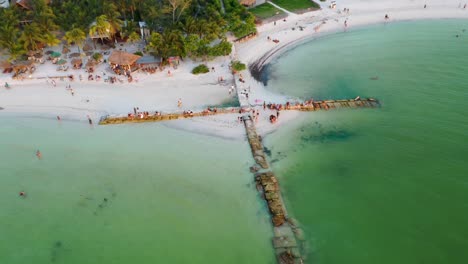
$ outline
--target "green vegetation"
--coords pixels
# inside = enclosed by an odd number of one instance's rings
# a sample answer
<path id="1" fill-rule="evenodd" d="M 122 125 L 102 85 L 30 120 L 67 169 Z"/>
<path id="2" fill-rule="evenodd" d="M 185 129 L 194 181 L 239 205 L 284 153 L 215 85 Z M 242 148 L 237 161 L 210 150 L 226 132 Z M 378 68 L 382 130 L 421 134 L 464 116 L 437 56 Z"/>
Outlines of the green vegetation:
<path id="1" fill-rule="evenodd" d="M 95 61 L 100 62 L 102 60 L 103 56 L 101 53 L 94 53 L 92 56 L 92 57 Z"/>
<path id="2" fill-rule="evenodd" d="M 65 0 L 54 0 L 48 5 L 45 0 L 28 0 L 29 9 L 25 9 L 13 4 L 10 8 L 0 9 L 0 48 L 6 50 L 12 60 L 17 58 L 31 51 L 37 51 L 46 46 L 58 45 L 60 41 L 56 37 L 57 31 L 67 32 L 65 40 L 70 44 L 76 44 L 80 49 L 84 43 L 83 34 L 90 36 L 102 43 L 106 42 L 110 44 L 117 40 L 125 40 L 133 43 L 140 41 L 138 21 L 145 21 L 148 28 L 152 32 L 147 50 L 162 57 L 163 61 L 172 56 L 200 58 L 206 59 L 216 56 L 221 56 L 229 54 L 231 50 L 231 45 L 226 39 L 226 33 L 231 32 L 238 38 L 256 32 L 254 16 L 236 0 L 223 0 L 224 10 L 219 0 Z"/>
<path id="3" fill-rule="evenodd" d="M 273 16 L 278 14 L 285 13 L 272 5 L 268 3 L 265 3 L 252 8 L 248 10 L 255 15 L 257 17 L 261 19 L 265 19 Z"/>
<path id="4" fill-rule="evenodd" d="M 233 71 L 238 72 L 246 69 L 246 65 L 242 63 L 239 61 L 232 61 L 231 63 L 231 67 Z"/>
<path id="5" fill-rule="evenodd" d="M 140 51 L 138 51 L 134 53 L 134 55 L 143 56 L 144 54 Z"/>
<path id="6" fill-rule="evenodd" d="M 204 64 L 201 64 L 197 66 L 192 70 L 192 73 L 196 75 L 201 74 L 207 73 L 209 72 L 209 68 Z"/>
<path id="7" fill-rule="evenodd" d="M 272 0 L 272 2 L 283 8 L 292 12 L 304 9 L 311 8 L 320 8 L 320 6 L 316 3 L 310 0 Z"/>

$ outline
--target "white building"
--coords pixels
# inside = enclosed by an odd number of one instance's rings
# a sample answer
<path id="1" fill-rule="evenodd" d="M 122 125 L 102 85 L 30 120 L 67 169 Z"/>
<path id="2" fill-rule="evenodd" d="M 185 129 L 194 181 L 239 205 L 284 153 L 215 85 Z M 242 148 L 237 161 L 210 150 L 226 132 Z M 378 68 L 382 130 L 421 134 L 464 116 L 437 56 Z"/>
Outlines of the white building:
<path id="1" fill-rule="evenodd" d="M 0 0 L 0 7 L 7 8 L 8 8 L 10 4 L 9 1 L 10 0 Z"/>

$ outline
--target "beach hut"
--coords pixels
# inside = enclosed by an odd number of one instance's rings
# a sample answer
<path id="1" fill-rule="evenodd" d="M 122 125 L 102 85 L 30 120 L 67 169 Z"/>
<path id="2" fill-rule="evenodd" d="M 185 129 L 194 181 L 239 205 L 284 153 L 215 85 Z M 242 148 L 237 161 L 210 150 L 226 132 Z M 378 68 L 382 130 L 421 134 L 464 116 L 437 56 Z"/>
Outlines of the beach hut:
<path id="1" fill-rule="evenodd" d="M 11 63 L 7 61 L 2 61 L 4 62 L 0 62 L 0 69 L 1 69 L 3 73 L 9 73 L 13 71 L 13 68 Z"/>
<path id="2" fill-rule="evenodd" d="M 128 71 L 132 72 L 136 70 L 138 68 L 136 63 L 137 61 L 141 56 L 136 55 L 129 53 L 117 50 L 114 50 L 109 57 L 109 62 L 111 67 L 114 71 L 115 73 L 120 74 L 124 74 L 128 72 Z"/>
<path id="3" fill-rule="evenodd" d="M 83 64 L 82 59 L 78 58 L 74 58 L 76 59 L 72 59 L 71 63 L 74 69 L 79 69 L 81 68 Z"/>
<path id="4" fill-rule="evenodd" d="M 240 4 L 246 7 L 251 7 L 257 4 L 255 3 L 258 1 L 254 0 L 240 0 Z M 263 0 L 262 2 L 264 2 Z"/>
<path id="5" fill-rule="evenodd" d="M 35 69 L 34 64 L 32 60 L 27 60 L 29 61 L 21 61 L 17 62 L 13 65 L 14 77 L 16 77 L 23 73 L 25 73 L 29 71 L 30 73 L 34 72 Z"/>
<path id="6" fill-rule="evenodd" d="M 147 56 L 149 55 L 145 56 L 144 56 L 138 59 L 136 63 L 139 68 L 141 69 L 156 68 L 160 65 L 162 61 L 161 58 L 159 58 L 152 56 Z"/>

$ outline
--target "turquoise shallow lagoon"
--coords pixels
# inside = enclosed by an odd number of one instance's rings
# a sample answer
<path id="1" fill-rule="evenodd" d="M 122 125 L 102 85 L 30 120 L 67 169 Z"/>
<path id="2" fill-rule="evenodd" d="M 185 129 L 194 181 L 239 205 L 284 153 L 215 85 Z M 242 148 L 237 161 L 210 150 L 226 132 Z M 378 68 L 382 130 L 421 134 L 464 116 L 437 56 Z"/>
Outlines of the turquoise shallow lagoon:
<path id="1" fill-rule="evenodd" d="M 289 212 L 301 222 L 310 241 L 309 262 L 325 264 L 358 263 L 408 263 L 465 263 L 468 259 L 468 122 L 468 31 L 468 20 L 442 20 L 398 23 L 363 28 L 328 36 L 297 47 L 281 56 L 269 66 L 270 79 L 267 89 L 302 98 L 333 98 L 376 97 L 382 101 L 382 109 L 372 109 L 320 112 L 310 113 L 267 137 L 265 141 L 272 154 L 270 159 L 281 182 Z"/>
<path id="2" fill-rule="evenodd" d="M 248 168 L 252 161 L 248 144 L 179 131 L 157 124 L 148 124 L 94 127 L 90 128 L 88 124 L 41 119 L 14 118 L 2 116 L 0 130 L 0 263 L 10 264 L 23 263 L 115 263 L 274 263 L 274 255 L 270 244 L 271 228 L 268 215 L 254 187 Z M 39 148 L 43 155 L 42 160 L 38 160 L 34 154 Z M 18 195 L 20 191 L 26 191 L 27 197 L 23 198 Z"/>

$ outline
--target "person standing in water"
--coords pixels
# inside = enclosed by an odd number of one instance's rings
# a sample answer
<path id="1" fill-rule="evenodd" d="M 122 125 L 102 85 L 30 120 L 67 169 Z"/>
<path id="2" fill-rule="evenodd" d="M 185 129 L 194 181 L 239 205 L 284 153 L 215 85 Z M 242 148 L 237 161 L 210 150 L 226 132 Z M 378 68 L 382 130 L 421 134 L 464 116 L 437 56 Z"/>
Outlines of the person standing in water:
<path id="1" fill-rule="evenodd" d="M 36 155 L 38 159 L 42 159 L 42 154 L 38 149 L 36 152 Z"/>

